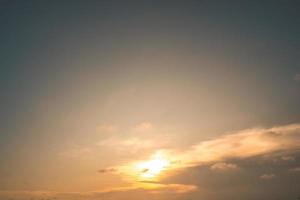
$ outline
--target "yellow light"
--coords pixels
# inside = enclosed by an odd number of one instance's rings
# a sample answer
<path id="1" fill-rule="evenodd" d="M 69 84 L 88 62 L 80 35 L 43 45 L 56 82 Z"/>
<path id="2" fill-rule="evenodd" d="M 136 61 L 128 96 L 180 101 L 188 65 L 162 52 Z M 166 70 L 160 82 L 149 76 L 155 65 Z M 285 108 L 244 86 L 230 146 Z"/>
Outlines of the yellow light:
<path id="1" fill-rule="evenodd" d="M 150 180 L 155 178 L 156 177 L 164 170 L 170 165 L 170 163 L 167 159 L 163 158 L 161 154 L 156 154 L 151 160 L 139 163 L 136 166 L 140 174 L 139 176 L 146 180 Z"/>

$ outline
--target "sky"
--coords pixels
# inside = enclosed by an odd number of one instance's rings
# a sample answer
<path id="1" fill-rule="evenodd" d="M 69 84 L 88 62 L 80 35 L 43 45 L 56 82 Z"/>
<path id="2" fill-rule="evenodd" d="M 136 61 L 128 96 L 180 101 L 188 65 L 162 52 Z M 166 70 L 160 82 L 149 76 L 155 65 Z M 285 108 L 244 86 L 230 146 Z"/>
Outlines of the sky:
<path id="1" fill-rule="evenodd" d="M 204 1 L 112 0 L 52 0 L 0 0 L 0 200 L 139 200 L 143 198 L 155 200 L 229 200 L 233 199 L 250 200 L 291 200 L 300 198 L 300 2 L 295 0 L 251 1 Z"/>

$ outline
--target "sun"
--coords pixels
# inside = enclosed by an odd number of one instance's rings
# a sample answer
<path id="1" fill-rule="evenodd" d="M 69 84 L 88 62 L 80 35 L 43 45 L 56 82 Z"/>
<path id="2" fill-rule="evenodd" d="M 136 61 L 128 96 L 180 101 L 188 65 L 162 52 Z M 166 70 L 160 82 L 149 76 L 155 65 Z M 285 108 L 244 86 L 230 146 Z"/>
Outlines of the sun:
<path id="1" fill-rule="evenodd" d="M 157 178 L 170 164 L 170 162 L 159 153 L 157 154 L 155 154 L 150 160 L 138 163 L 136 166 L 137 169 L 141 178 L 147 180 L 151 180 Z"/>
<path id="2" fill-rule="evenodd" d="M 158 182 L 159 181 L 163 178 L 169 175 L 169 171 L 170 173 L 174 167 L 174 161 L 171 161 L 171 158 L 168 152 L 162 150 L 158 150 L 153 154 L 146 160 L 141 160 L 135 161 L 131 163 L 126 164 L 118 168 L 118 172 L 122 174 L 124 179 L 128 181 L 133 181 L 131 182 L 142 184 Z"/>

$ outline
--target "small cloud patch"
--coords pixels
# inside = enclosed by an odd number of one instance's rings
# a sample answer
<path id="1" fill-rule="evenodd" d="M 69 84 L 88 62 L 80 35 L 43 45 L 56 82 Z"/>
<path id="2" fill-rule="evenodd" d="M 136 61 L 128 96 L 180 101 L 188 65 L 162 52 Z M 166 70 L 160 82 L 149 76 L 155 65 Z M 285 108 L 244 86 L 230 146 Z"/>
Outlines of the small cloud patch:
<path id="1" fill-rule="evenodd" d="M 140 123 L 136 125 L 135 124 L 134 130 L 139 132 L 143 132 L 149 130 L 153 128 L 153 124 L 149 122 L 143 122 L 141 123 Z"/>
<path id="2" fill-rule="evenodd" d="M 260 179 L 267 180 L 273 179 L 277 176 L 274 174 L 264 174 L 260 176 Z"/>
<path id="3" fill-rule="evenodd" d="M 297 168 L 292 168 L 288 170 L 291 172 L 300 172 L 300 167 L 295 167 Z"/>
<path id="4" fill-rule="evenodd" d="M 113 173 L 117 171 L 117 169 L 113 168 L 106 168 L 98 170 L 99 173 Z"/>
<path id="5" fill-rule="evenodd" d="M 283 156 L 282 155 L 281 160 L 286 161 L 293 161 L 296 159 L 292 156 Z"/>
<path id="6" fill-rule="evenodd" d="M 97 129 L 101 132 L 111 133 L 116 132 L 118 131 L 118 127 L 112 124 L 102 124 L 98 126 Z"/>
<path id="7" fill-rule="evenodd" d="M 217 163 L 211 166 L 210 169 L 216 171 L 230 171 L 238 169 L 238 166 L 236 164 L 221 162 L 222 163 Z"/>

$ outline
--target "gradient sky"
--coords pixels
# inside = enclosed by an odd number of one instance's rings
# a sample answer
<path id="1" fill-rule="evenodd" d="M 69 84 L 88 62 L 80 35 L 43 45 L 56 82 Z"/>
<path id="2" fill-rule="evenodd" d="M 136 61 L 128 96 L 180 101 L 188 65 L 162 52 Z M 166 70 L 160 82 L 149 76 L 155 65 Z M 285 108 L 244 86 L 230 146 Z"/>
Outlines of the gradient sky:
<path id="1" fill-rule="evenodd" d="M 0 200 L 56 199 L 61 200 L 137 200 L 143 198 L 158 200 L 227 200 L 231 199 L 258 200 L 272 199 L 277 200 L 297 199 L 300 195 L 300 10 L 299 1 L 137 1 L 99 1 L 44 0 L 40 1 L 2 0 L 0 4 L 0 193 Z M 148 163 L 163 164 L 162 170 L 155 174 Z"/>

